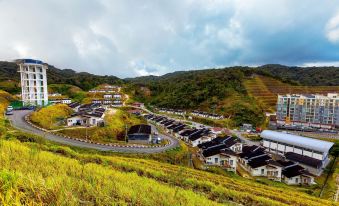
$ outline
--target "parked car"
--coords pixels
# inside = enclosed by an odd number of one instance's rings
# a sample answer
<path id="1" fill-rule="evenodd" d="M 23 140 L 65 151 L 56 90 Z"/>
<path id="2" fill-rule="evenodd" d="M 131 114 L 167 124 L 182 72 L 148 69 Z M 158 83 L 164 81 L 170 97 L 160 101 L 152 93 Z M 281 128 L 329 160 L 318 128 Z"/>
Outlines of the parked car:
<path id="1" fill-rule="evenodd" d="M 13 115 L 13 110 L 9 110 L 7 109 L 5 114 L 8 115 Z"/>

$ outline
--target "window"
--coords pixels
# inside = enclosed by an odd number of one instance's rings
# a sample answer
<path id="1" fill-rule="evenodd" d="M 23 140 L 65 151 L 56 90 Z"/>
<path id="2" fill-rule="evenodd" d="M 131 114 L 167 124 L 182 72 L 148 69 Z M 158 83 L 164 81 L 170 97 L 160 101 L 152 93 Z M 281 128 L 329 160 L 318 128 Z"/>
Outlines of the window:
<path id="1" fill-rule="evenodd" d="M 229 163 L 232 167 L 233 165 L 233 160 L 230 160 Z"/>
<path id="2" fill-rule="evenodd" d="M 218 158 L 214 158 L 214 162 L 217 163 L 218 163 Z"/>
<path id="3" fill-rule="evenodd" d="M 264 175 L 264 169 L 261 169 L 261 175 Z"/>
<path id="4" fill-rule="evenodd" d="M 295 181 L 295 183 L 298 183 L 299 182 L 299 178 L 296 178 Z"/>

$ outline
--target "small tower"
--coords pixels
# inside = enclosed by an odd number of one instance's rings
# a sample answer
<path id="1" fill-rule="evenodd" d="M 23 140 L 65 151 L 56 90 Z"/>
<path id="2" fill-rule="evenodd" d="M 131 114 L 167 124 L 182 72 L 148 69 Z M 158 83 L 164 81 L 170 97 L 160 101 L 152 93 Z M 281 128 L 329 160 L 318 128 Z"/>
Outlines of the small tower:
<path id="1" fill-rule="evenodd" d="M 21 59 L 16 61 L 19 67 L 18 72 L 20 72 L 21 77 L 22 101 L 24 106 L 31 105 L 40 106 L 44 106 L 48 104 L 47 76 L 46 71 L 48 67 L 46 64 L 41 61 L 32 59 Z"/>

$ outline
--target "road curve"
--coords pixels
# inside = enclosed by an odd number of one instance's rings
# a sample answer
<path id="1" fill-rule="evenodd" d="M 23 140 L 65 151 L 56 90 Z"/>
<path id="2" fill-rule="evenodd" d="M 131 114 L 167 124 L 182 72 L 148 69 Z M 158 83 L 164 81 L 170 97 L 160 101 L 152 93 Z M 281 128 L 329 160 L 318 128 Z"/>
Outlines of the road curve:
<path id="1" fill-rule="evenodd" d="M 167 136 L 163 134 L 159 134 L 159 136 L 165 139 L 169 140 L 169 144 L 163 147 L 142 148 L 134 147 L 126 147 L 116 146 L 100 145 L 93 143 L 88 143 L 62 137 L 46 132 L 40 130 L 34 127 L 33 127 L 24 120 L 24 117 L 32 111 L 26 110 L 19 110 L 14 112 L 14 114 L 7 116 L 11 123 L 13 127 L 19 130 L 29 133 L 37 135 L 43 137 L 48 140 L 62 144 L 79 147 L 83 148 L 92 149 L 103 151 L 121 152 L 130 153 L 159 153 L 179 146 L 179 142 L 177 139 Z"/>

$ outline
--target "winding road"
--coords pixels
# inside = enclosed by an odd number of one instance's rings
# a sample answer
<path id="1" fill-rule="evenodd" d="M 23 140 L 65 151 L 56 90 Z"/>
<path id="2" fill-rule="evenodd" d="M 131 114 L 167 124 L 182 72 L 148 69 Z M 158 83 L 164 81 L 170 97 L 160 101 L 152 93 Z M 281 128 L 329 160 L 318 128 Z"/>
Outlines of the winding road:
<path id="1" fill-rule="evenodd" d="M 37 135 L 43 137 L 48 140 L 62 144 L 79 147 L 83 148 L 92 149 L 103 151 L 124 152 L 129 153 L 159 153 L 179 146 L 179 141 L 176 139 L 166 135 L 158 133 L 161 138 L 169 140 L 169 144 L 165 146 L 161 147 L 148 147 L 143 148 L 139 147 L 133 147 L 111 146 L 84 142 L 72 139 L 69 139 L 52 134 L 51 133 L 42 131 L 32 126 L 25 121 L 24 117 L 33 111 L 25 110 L 18 110 L 13 112 L 15 114 L 7 116 L 11 123 L 13 127 L 19 130 L 29 133 Z"/>

